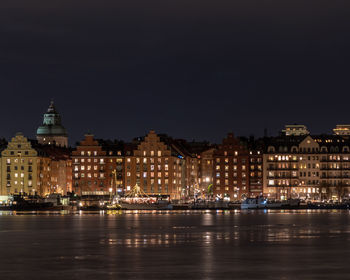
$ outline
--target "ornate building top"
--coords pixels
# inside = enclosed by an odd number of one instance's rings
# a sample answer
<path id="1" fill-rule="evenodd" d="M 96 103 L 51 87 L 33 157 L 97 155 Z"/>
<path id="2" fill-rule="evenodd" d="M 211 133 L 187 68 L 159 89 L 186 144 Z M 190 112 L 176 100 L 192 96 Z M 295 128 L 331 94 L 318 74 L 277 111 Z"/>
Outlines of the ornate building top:
<path id="1" fill-rule="evenodd" d="M 47 111 L 44 115 L 43 123 L 37 130 L 37 135 L 54 136 L 67 136 L 67 134 L 66 130 L 63 126 L 62 127 L 60 114 L 56 111 L 53 101 L 51 101 L 50 105 Z"/>
<path id="2" fill-rule="evenodd" d="M 68 147 L 68 137 L 66 129 L 62 126 L 60 114 L 56 110 L 52 100 L 47 111 L 44 115 L 43 123 L 37 130 L 37 134 L 36 134 L 39 144 L 54 145 L 64 147 Z"/>

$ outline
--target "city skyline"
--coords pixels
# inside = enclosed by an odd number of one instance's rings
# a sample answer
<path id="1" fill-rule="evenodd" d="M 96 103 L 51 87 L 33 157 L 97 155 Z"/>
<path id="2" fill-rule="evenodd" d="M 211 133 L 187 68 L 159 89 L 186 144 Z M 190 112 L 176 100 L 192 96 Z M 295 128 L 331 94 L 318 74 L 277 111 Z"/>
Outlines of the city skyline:
<path id="1" fill-rule="evenodd" d="M 133 135 L 127 135 L 118 134 L 118 129 L 112 129 L 99 134 L 94 131 L 99 132 L 99 128 L 94 129 L 92 128 L 88 129 L 80 134 L 77 133 L 82 131 L 80 130 L 71 132 L 70 128 L 71 126 L 69 121 L 62 115 L 61 110 L 65 111 L 64 108 L 58 110 L 63 120 L 62 122 L 67 129 L 69 146 L 74 146 L 83 139 L 84 135 L 88 134 L 92 134 L 96 137 L 102 139 L 114 139 L 129 142 L 136 138 L 145 136 L 151 130 L 155 130 L 159 134 L 165 134 L 178 139 L 184 139 L 188 141 L 207 141 L 213 144 L 218 144 L 227 133 L 234 133 L 235 136 L 240 137 L 248 137 L 253 136 L 257 138 L 266 136 L 271 137 L 277 136 L 281 134 L 286 125 L 305 125 L 305 123 L 285 123 L 280 127 L 272 131 L 269 127 L 264 127 L 261 132 L 255 131 L 251 131 L 246 134 L 240 134 L 236 132 L 241 130 L 228 129 L 219 135 L 212 135 L 205 138 L 196 138 L 189 134 L 186 136 L 173 135 L 167 131 L 160 131 L 152 127 L 143 129 L 143 133 L 137 132 Z M 7 140 L 11 139 L 17 132 L 21 132 L 30 139 L 35 139 L 37 129 L 43 122 L 43 115 L 47 109 L 40 114 L 33 114 L 39 116 L 40 122 L 35 128 L 27 127 L 23 129 L 12 128 L 12 131 L 2 131 L 1 137 Z M 320 133 L 313 131 L 306 123 L 306 126 L 311 135 L 324 135 L 334 134 L 333 129 L 338 125 L 346 125 L 346 122 L 339 122 L 328 128 L 323 127 Z M 55 100 L 51 97 L 51 101 L 57 108 Z M 106 122 L 106 126 L 112 124 Z M 21 127 L 20 122 L 17 127 Z"/>
<path id="2" fill-rule="evenodd" d="M 348 109 L 350 86 L 348 82 L 349 46 L 349 3 L 338 1 L 320 5 L 318 1 L 271 1 L 267 3 L 252 1 L 216 1 L 215 5 L 209 1 L 194 2 L 182 1 L 163 3 L 156 1 L 114 2 L 104 1 L 103 5 L 77 0 L 74 5 L 66 1 L 28 4 L 27 1 L 20 0 L 15 2 L 4 1 L 0 13 L 3 23 L 0 31 L 2 36 L 0 64 L 0 91 L 7 102 L 0 112 L 0 126 L 7 139 L 19 129 L 26 135 L 34 135 L 32 128 L 41 123 L 41 114 L 46 109 L 48 101 L 53 97 L 62 115 L 71 139 L 78 141 L 85 132 L 91 130 L 102 138 L 108 137 L 129 140 L 135 135 L 143 134 L 152 129 L 182 138 L 206 139 L 217 143 L 229 130 L 238 135 L 248 135 L 253 132 L 262 136 L 265 127 L 274 135 L 286 123 L 305 123 L 313 133 L 326 133 L 338 123 L 349 123 Z"/>

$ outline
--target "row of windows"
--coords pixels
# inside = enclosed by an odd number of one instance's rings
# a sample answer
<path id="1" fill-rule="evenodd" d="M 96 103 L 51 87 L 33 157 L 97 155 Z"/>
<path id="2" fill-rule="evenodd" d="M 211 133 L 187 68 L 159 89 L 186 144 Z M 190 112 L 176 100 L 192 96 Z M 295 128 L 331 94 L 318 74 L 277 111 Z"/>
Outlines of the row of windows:
<path id="1" fill-rule="evenodd" d="M 17 158 L 13 159 L 6 159 L 7 166 L 8 165 L 10 165 L 12 163 L 25 163 L 26 161 L 26 159 L 22 158 L 20 160 Z M 30 166 L 33 162 L 33 160 L 32 159 L 28 159 L 27 161 Z"/>
<path id="2" fill-rule="evenodd" d="M 148 153 L 147 151 L 143 151 L 143 156 L 155 156 L 155 152 L 156 151 L 152 150 Z M 157 153 L 156 153 L 158 157 L 161 157 L 162 155 L 162 151 L 157 151 Z"/>
<path id="3" fill-rule="evenodd" d="M 152 179 L 149 181 L 151 186 L 155 184 L 153 183 L 157 182 L 158 185 L 162 185 L 163 184 L 167 185 L 169 183 L 169 179 L 163 179 L 165 180 L 159 179 Z M 147 186 L 148 182 L 147 180 L 143 180 L 142 183 L 143 181 L 143 186 Z M 137 180 L 136 184 L 137 183 L 139 186 L 141 181 L 139 180 L 138 180 Z"/>
<path id="4" fill-rule="evenodd" d="M 24 184 L 22 180 L 20 181 L 15 180 L 14 182 L 13 180 L 13 184 L 16 185 L 21 185 L 23 186 Z M 7 183 L 6 187 L 7 185 L 7 187 L 11 187 L 12 184 L 11 181 L 8 180 Z M 32 186 L 32 182 L 30 179 L 28 182 L 28 186 L 30 187 Z M 15 192 L 17 192 L 16 190 Z"/>
<path id="5" fill-rule="evenodd" d="M 241 168 L 241 170 L 245 171 L 246 170 L 246 166 L 244 165 L 242 165 Z M 233 165 L 233 169 L 235 172 L 238 168 L 237 165 Z M 220 170 L 221 168 L 221 166 L 220 165 L 216 165 L 216 170 Z M 227 165 L 225 165 L 224 168 L 225 170 L 229 170 L 229 166 Z"/>
<path id="6" fill-rule="evenodd" d="M 230 189 L 237 192 L 241 189 L 239 187 L 235 187 L 225 186 L 224 189 L 226 191 L 230 191 Z M 218 185 L 216 188 L 217 191 L 220 191 L 221 189 L 220 185 L 219 187 Z M 242 189 L 243 191 L 247 189 L 246 186 L 243 186 Z"/>
<path id="7" fill-rule="evenodd" d="M 105 162 L 106 161 L 102 158 L 98 159 L 94 158 L 96 159 L 93 159 L 93 162 L 97 163 L 98 161 L 100 164 L 104 164 Z M 85 159 L 76 159 L 78 158 L 74 159 L 74 163 L 85 163 Z M 91 159 L 87 159 L 87 162 L 92 162 L 92 160 Z"/>
<path id="8" fill-rule="evenodd" d="M 216 184 L 219 185 L 222 183 L 225 183 L 223 184 L 227 185 L 229 184 L 229 180 L 227 179 L 224 180 L 216 179 Z M 237 185 L 238 183 L 237 179 L 236 181 L 235 179 L 232 183 L 233 185 Z M 241 184 L 244 185 L 246 185 L 246 181 L 244 180 L 242 180 Z"/>
<path id="9" fill-rule="evenodd" d="M 93 156 L 91 155 L 95 156 L 98 156 L 98 151 L 81 151 L 80 154 L 82 156 Z M 122 155 L 121 151 L 117 151 L 117 155 L 121 156 Z M 114 152 L 110 151 L 109 150 L 108 155 L 113 155 L 113 153 Z"/>
<path id="10" fill-rule="evenodd" d="M 99 173 L 99 175 L 96 173 L 87 173 L 86 176 L 88 178 L 93 178 L 91 177 L 98 178 L 96 177 L 104 178 L 105 178 L 105 177 L 104 173 Z M 85 176 L 85 173 L 75 173 L 74 175 L 74 179 L 75 177 L 76 179 L 81 177 L 82 178 L 86 177 Z"/>
<path id="11" fill-rule="evenodd" d="M 10 151 L 10 155 L 15 155 L 15 152 L 14 151 Z M 24 152 L 25 155 L 29 155 L 29 152 L 27 151 Z M 21 154 L 22 153 L 18 151 L 17 154 Z"/>
<path id="12" fill-rule="evenodd" d="M 173 179 L 172 183 L 175 184 L 179 183 L 179 184 L 181 183 L 181 179 Z M 126 181 L 127 186 L 128 185 L 131 185 L 131 180 L 128 178 Z M 151 186 L 152 185 L 155 183 L 155 179 L 151 179 L 150 182 Z M 137 183 L 140 184 L 140 182 L 138 179 Z M 165 179 L 163 180 L 167 180 L 169 179 Z M 146 185 L 145 182 L 144 185 Z M 158 178 L 157 180 L 159 180 Z M 164 182 L 165 184 L 165 181 Z"/>
<path id="13" fill-rule="evenodd" d="M 162 172 L 143 172 L 142 175 L 143 178 L 147 178 L 149 174 L 150 177 L 155 177 L 156 174 L 158 178 L 162 177 Z M 178 173 L 174 172 L 174 177 L 181 177 L 181 173 Z M 169 176 L 168 172 L 164 172 L 164 177 L 169 177 Z M 137 179 L 138 178 L 140 178 L 140 174 L 138 171 L 136 174 Z M 127 177 L 131 177 L 131 172 L 127 172 Z"/>
<path id="14" fill-rule="evenodd" d="M 228 178 L 229 177 L 229 173 L 227 172 L 226 172 L 222 174 L 225 178 Z M 246 177 L 246 173 L 244 171 L 243 173 L 242 171 L 241 175 L 244 179 Z M 221 176 L 220 172 L 217 172 L 216 175 L 217 178 L 220 178 Z M 237 172 L 234 172 L 233 175 L 233 177 L 237 177 L 238 173 L 237 175 Z"/>
<path id="15" fill-rule="evenodd" d="M 320 149 L 316 147 L 307 147 L 309 148 L 304 147 L 300 148 L 296 147 L 292 147 L 291 150 L 292 153 L 313 153 L 317 152 L 316 153 L 320 151 L 322 154 L 322 152 L 326 153 L 328 152 L 328 148 L 324 146 Z M 278 152 L 288 152 L 289 148 L 285 146 L 281 146 L 278 148 Z M 339 147 L 335 146 L 336 147 L 331 146 L 329 150 L 331 153 L 334 152 L 338 152 L 340 151 Z M 267 148 L 269 153 L 276 152 L 276 151 L 275 147 L 271 146 Z M 346 147 L 341 148 L 342 152 L 349 152 L 349 147 L 345 146 Z"/>

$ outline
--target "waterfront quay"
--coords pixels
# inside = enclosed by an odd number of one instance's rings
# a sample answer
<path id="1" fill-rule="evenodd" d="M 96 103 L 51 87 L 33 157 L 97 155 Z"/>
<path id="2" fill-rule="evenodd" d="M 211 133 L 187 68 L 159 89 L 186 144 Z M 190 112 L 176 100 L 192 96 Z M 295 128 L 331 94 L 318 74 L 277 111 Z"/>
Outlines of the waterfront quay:
<path id="1" fill-rule="evenodd" d="M 337 125 L 332 134 L 312 135 L 305 125 L 286 125 L 278 136 L 254 138 L 237 136 L 229 132 L 220 144 L 201 141 L 179 139 L 153 130 L 128 142 L 116 139 L 101 139 L 90 133 L 85 134 L 82 140 L 72 147 L 69 146 L 68 133 L 61 120 L 61 116 L 52 101 L 43 117 L 43 123 L 37 128 L 35 139 L 26 138 L 22 133 L 17 133 L 8 142 L 5 138 L 0 140 L 0 205 L 6 205 L 12 196 L 40 198 L 40 203 L 49 203 L 53 196 L 69 197 L 72 202 L 77 197 L 95 197 L 98 201 L 106 202 L 106 198 L 122 197 L 131 197 L 138 189 L 138 197 L 151 198 L 167 197 L 175 207 L 182 201 L 186 201 L 189 208 L 228 209 L 233 208 L 250 198 L 263 197 L 271 201 L 299 200 L 308 205 L 321 205 L 325 207 L 343 207 L 350 198 L 350 125 Z M 87 200 L 83 200 L 77 207 L 90 206 Z"/>

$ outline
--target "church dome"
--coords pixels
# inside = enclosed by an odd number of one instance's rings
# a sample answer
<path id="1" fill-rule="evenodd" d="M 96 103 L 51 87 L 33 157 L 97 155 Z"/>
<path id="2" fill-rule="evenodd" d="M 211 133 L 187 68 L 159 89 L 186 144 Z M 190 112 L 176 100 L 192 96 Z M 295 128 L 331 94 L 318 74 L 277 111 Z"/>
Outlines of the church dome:
<path id="1" fill-rule="evenodd" d="M 62 126 L 61 122 L 61 118 L 60 116 L 55 109 L 53 101 L 51 101 L 50 105 L 47 111 L 44 115 L 43 123 L 37 130 L 37 136 L 67 136 L 67 132 L 65 128 Z"/>

